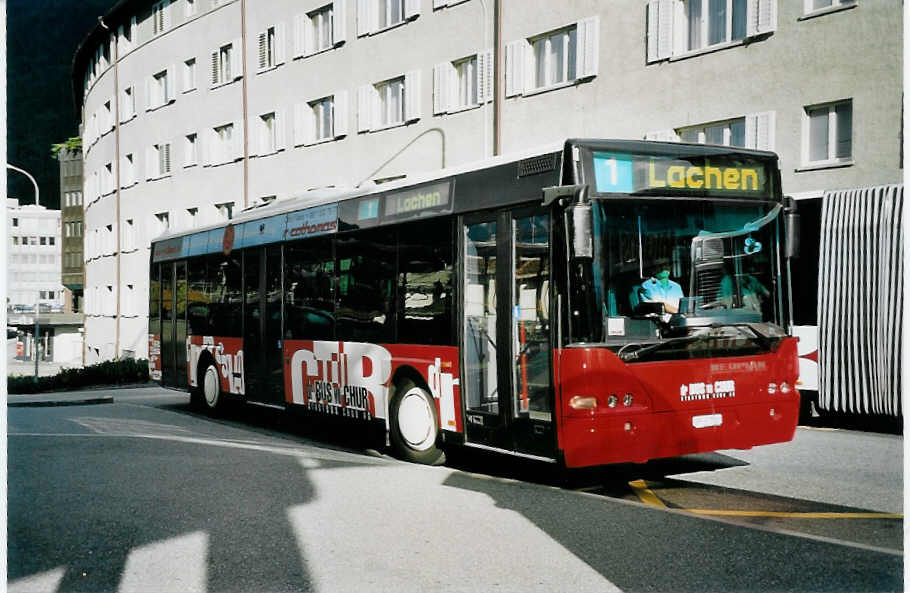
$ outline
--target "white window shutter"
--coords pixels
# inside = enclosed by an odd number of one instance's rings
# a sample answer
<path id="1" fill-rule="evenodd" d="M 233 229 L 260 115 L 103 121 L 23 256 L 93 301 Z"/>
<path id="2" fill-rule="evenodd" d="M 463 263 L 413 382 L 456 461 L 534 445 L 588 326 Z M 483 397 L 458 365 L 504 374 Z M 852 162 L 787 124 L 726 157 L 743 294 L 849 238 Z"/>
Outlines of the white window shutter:
<path id="1" fill-rule="evenodd" d="M 267 32 L 260 32 L 258 35 L 258 69 L 261 70 L 267 67 Z"/>
<path id="2" fill-rule="evenodd" d="M 203 160 L 203 166 L 211 166 L 213 163 L 215 150 L 216 134 L 213 128 L 207 128 L 198 140 L 201 144 L 200 148 Z"/>
<path id="3" fill-rule="evenodd" d="M 519 95 L 523 92 L 525 80 L 527 41 L 523 39 L 506 44 L 505 61 L 506 61 L 505 70 L 505 91 L 506 97 L 510 97 Z"/>
<path id="4" fill-rule="evenodd" d="M 303 121 L 304 115 L 304 110 L 309 106 L 303 102 L 294 103 L 293 128 L 293 142 L 295 146 L 300 146 L 304 144 L 304 125 Z"/>
<path id="5" fill-rule="evenodd" d="M 357 128 L 357 132 L 365 132 L 370 130 L 373 124 L 373 97 L 375 90 L 372 85 L 363 85 L 358 88 L 358 110 L 357 119 L 358 123 Z"/>
<path id="6" fill-rule="evenodd" d="M 163 150 L 162 161 L 163 164 L 161 173 L 163 174 L 171 172 L 171 154 L 170 156 L 171 142 L 163 145 L 159 150 Z"/>
<path id="7" fill-rule="evenodd" d="M 154 101 L 152 95 L 152 77 L 148 75 L 145 79 L 145 87 L 146 107 L 146 111 L 152 110 L 154 106 Z"/>
<path id="8" fill-rule="evenodd" d="M 305 145 L 312 145 L 316 140 L 316 127 L 315 114 L 313 108 L 307 103 L 303 103 L 303 106 L 301 114 L 301 120 L 303 143 Z"/>
<path id="9" fill-rule="evenodd" d="M 285 150 L 287 146 L 286 143 L 286 123 L 285 110 L 281 109 L 275 111 L 275 120 L 274 124 L 276 127 L 275 131 L 276 145 L 276 150 Z"/>
<path id="10" fill-rule="evenodd" d="M 775 151 L 775 121 L 776 119 L 774 110 L 746 115 L 745 120 L 745 147 L 761 150 Z"/>
<path id="11" fill-rule="evenodd" d="M 311 18 L 307 16 L 305 19 L 303 27 L 303 51 L 304 55 L 309 55 L 314 53 L 316 49 L 316 37 L 315 24 Z"/>
<path id="12" fill-rule="evenodd" d="M 304 52 L 304 46 L 303 42 L 304 36 L 304 30 L 307 24 L 308 18 L 306 14 L 299 14 L 294 16 L 294 40 L 293 57 L 297 58 L 302 56 Z"/>
<path id="13" fill-rule="evenodd" d="M 243 63 L 245 59 L 242 49 L 242 42 L 240 38 L 232 40 L 231 61 L 231 77 L 235 80 L 242 76 L 243 68 Z"/>
<path id="14" fill-rule="evenodd" d="M 412 19 L 418 17 L 420 12 L 420 0 L 405 0 L 405 19 Z"/>
<path id="15" fill-rule="evenodd" d="M 674 11 L 674 0 L 649 0 L 648 9 L 647 62 L 652 62 L 667 59 L 672 55 L 673 43 Z"/>
<path id="16" fill-rule="evenodd" d="M 166 31 L 172 28 L 173 22 L 172 13 L 174 9 L 172 0 L 165 0 L 162 7 L 164 25 L 162 29 Z"/>
<path id="17" fill-rule="evenodd" d="M 177 94 L 176 87 L 177 83 L 176 68 L 175 64 L 167 67 L 166 76 L 166 86 L 167 97 L 165 97 L 165 103 L 173 102 L 176 98 Z"/>
<path id="18" fill-rule="evenodd" d="M 373 31 L 373 24 L 375 21 L 373 18 L 374 10 L 373 10 L 376 0 L 357 0 L 357 37 L 368 35 Z"/>
<path id="19" fill-rule="evenodd" d="M 120 173 L 120 187 L 125 188 L 129 186 L 129 181 L 127 177 L 127 160 L 125 155 L 119 158 L 120 163 L 119 167 Z"/>
<path id="20" fill-rule="evenodd" d="M 447 97 L 446 99 L 448 108 L 450 109 L 460 104 L 458 75 L 456 67 L 451 63 L 447 63 L 445 70 L 445 85 L 447 93 Z"/>
<path id="21" fill-rule="evenodd" d="M 645 135 L 645 140 L 669 142 L 678 142 L 679 138 L 674 129 L 667 129 L 665 130 L 660 130 L 648 132 Z"/>
<path id="22" fill-rule="evenodd" d="M 234 121 L 233 124 L 232 137 L 233 145 L 231 155 L 228 160 L 238 160 L 243 158 L 244 154 L 244 141 L 242 123 L 241 121 Z"/>
<path id="23" fill-rule="evenodd" d="M 346 13 L 346 0 L 334 0 L 333 5 L 333 43 L 337 45 L 345 41 L 346 29 L 346 21 L 345 17 Z"/>
<path id="24" fill-rule="evenodd" d="M 598 72 L 599 50 L 599 35 L 600 29 L 599 16 L 588 18 L 577 22 L 576 75 L 578 79 L 596 76 Z"/>
<path id="25" fill-rule="evenodd" d="M 333 100 L 333 107 L 334 111 L 333 116 L 334 135 L 336 138 L 347 135 L 348 123 L 348 92 L 345 90 L 335 93 Z"/>
<path id="26" fill-rule="evenodd" d="M 777 20 L 777 0 L 748 0 L 747 15 L 747 32 L 748 36 L 754 36 L 772 32 L 776 30 Z"/>
<path id="27" fill-rule="evenodd" d="M 211 86 L 213 87 L 218 84 L 219 60 L 219 51 L 217 50 L 211 53 L 211 79 L 210 77 Z"/>
<path id="28" fill-rule="evenodd" d="M 148 146 L 146 152 L 146 180 L 150 180 L 156 177 L 155 169 L 157 164 L 157 152 L 153 146 Z"/>
<path id="29" fill-rule="evenodd" d="M 284 64 L 286 60 L 286 47 L 287 43 L 286 36 L 286 26 L 283 22 L 275 25 L 275 46 L 274 50 L 275 60 L 275 64 L 278 65 Z"/>
<path id="30" fill-rule="evenodd" d="M 448 80 L 448 68 L 450 64 L 446 62 L 434 66 L 433 73 L 433 113 L 437 114 L 446 113 L 448 106 L 447 84 Z"/>
<path id="31" fill-rule="evenodd" d="M 478 103 L 484 103 L 493 100 L 494 53 L 492 49 L 488 49 L 478 54 L 477 59 L 478 66 L 477 72 Z"/>
<path id="32" fill-rule="evenodd" d="M 405 121 L 413 121 L 421 118 L 421 107 L 420 100 L 421 96 L 420 89 L 420 70 L 408 71 L 405 76 Z"/>

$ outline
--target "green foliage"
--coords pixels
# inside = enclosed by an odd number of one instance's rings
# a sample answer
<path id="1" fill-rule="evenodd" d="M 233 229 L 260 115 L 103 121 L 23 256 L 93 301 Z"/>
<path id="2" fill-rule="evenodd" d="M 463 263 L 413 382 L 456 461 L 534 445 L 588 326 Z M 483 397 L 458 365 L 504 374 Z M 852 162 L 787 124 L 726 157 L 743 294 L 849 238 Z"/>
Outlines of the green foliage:
<path id="1" fill-rule="evenodd" d="M 33 376 L 8 376 L 8 394 L 20 394 L 37 393 L 51 391 L 64 391 L 96 386 L 146 383 L 149 379 L 148 361 L 144 359 L 124 359 L 113 361 L 108 361 L 82 368 L 64 369 L 55 376 L 39 377 L 36 384 Z"/>
<path id="2" fill-rule="evenodd" d="M 77 136 L 68 138 L 65 142 L 52 144 L 51 151 L 53 157 L 57 158 L 61 150 L 65 150 L 72 152 L 81 151 L 82 147 L 82 138 Z"/>

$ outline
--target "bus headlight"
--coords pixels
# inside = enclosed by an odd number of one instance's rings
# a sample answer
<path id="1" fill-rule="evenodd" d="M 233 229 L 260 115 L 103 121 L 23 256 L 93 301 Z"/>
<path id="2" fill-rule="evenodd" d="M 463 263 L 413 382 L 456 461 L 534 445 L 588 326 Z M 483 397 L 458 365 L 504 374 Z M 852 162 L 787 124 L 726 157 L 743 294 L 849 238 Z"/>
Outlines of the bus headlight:
<path id="1" fill-rule="evenodd" d="M 630 393 L 626 393 L 623 399 L 623 405 L 627 407 L 631 406 L 633 402 L 633 395 Z"/>
<path id="2" fill-rule="evenodd" d="M 788 383 L 785 382 L 781 383 L 780 388 L 781 393 L 786 394 L 791 392 L 792 390 L 791 386 Z"/>
<path id="3" fill-rule="evenodd" d="M 609 408 L 614 408 L 617 406 L 618 402 L 618 397 L 614 394 L 612 394 L 608 397 L 607 404 Z"/>
<path id="4" fill-rule="evenodd" d="M 597 401 L 596 397 L 590 396 L 580 396 L 576 395 L 571 398 L 569 402 L 570 407 L 577 410 L 588 409 L 595 409 L 597 406 Z"/>
<path id="5" fill-rule="evenodd" d="M 773 382 L 768 384 L 767 391 L 770 394 L 775 394 L 777 391 L 777 385 Z"/>

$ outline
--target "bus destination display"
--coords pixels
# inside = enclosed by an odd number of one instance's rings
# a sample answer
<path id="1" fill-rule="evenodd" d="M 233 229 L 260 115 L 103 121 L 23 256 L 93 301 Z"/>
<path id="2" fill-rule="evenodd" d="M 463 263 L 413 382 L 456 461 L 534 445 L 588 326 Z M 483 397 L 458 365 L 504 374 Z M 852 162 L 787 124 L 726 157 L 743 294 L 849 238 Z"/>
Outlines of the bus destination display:
<path id="1" fill-rule="evenodd" d="M 450 211 L 450 182 L 443 182 L 429 185 L 410 190 L 388 194 L 386 197 L 384 213 L 384 218 L 401 218 L 417 216 L 429 212 L 438 213 Z"/>
<path id="2" fill-rule="evenodd" d="M 664 193 L 668 195 L 678 194 L 713 195 L 729 195 L 763 197 L 767 190 L 767 181 L 764 163 L 738 155 L 734 158 L 725 158 L 719 155 L 676 158 L 662 156 L 607 152 L 593 152 L 593 158 L 597 193 Z"/>

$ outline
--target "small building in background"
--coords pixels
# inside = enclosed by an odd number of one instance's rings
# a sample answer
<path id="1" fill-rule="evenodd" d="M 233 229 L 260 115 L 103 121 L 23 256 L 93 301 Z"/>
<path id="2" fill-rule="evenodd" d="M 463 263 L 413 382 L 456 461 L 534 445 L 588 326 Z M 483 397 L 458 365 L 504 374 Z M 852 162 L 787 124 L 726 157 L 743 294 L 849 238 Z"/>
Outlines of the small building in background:
<path id="1" fill-rule="evenodd" d="M 81 149 L 69 150 L 65 148 L 56 153 L 60 168 L 61 245 L 62 271 L 61 282 L 67 290 L 64 306 L 66 312 L 81 313 L 83 309 L 84 271 L 83 249 L 84 221 L 83 198 L 83 162 Z"/>
<path id="2" fill-rule="evenodd" d="M 61 282 L 61 212 L 32 204 L 20 205 L 18 200 L 9 198 L 7 202 L 8 247 L 7 286 L 7 310 L 15 313 L 33 311 L 37 304 L 43 312 L 63 311 L 64 301 L 64 288 Z"/>

